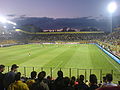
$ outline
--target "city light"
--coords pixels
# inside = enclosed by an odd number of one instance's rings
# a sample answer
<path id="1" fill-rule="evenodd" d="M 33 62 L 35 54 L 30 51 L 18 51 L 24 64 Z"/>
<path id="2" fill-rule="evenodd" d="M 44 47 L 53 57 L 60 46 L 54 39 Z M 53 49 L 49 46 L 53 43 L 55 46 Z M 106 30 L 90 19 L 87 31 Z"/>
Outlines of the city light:
<path id="1" fill-rule="evenodd" d="M 111 12 L 111 14 L 115 12 L 117 8 L 117 6 L 116 2 L 111 2 L 110 4 L 109 2 L 108 8 L 107 8 L 109 12 L 110 14 Z"/>

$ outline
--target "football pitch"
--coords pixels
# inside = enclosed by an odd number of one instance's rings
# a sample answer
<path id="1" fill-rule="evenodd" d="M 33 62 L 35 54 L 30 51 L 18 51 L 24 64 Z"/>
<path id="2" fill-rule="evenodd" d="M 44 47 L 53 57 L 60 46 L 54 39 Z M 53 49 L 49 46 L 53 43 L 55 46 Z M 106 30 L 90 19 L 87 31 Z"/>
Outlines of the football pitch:
<path id="1" fill-rule="evenodd" d="M 17 64 L 20 66 L 19 71 L 23 73 L 22 74 L 29 76 L 30 72 L 33 70 L 37 71 L 38 72 L 42 70 L 46 71 L 47 73 L 47 75 L 52 75 L 53 77 L 57 77 L 56 76 L 57 71 L 61 69 L 64 73 L 64 76 L 76 76 L 82 74 L 86 76 L 86 78 L 87 80 L 89 76 L 92 72 L 92 74 L 96 74 L 99 80 L 107 73 L 111 73 L 114 74 L 114 80 L 115 78 L 118 82 L 118 78 L 120 81 L 120 65 L 111 58 L 96 46 L 97 45 L 91 44 L 30 44 L 26 45 L 19 45 L 8 47 L 0 48 L 0 64 L 3 64 L 7 66 L 11 66 L 13 64 Z M 6 71 L 8 71 L 8 69 L 6 66 Z"/>

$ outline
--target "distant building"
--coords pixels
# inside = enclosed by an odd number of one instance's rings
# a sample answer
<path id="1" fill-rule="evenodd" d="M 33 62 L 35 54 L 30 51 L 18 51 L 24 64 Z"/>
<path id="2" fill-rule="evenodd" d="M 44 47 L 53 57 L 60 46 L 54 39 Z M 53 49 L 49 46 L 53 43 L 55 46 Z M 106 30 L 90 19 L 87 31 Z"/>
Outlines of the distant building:
<path id="1" fill-rule="evenodd" d="M 46 29 L 48 30 L 43 30 L 43 32 L 62 32 L 64 30 L 62 29 Z"/>
<path id="2" fill-rule="evenodd" d="M 62 29 L 51 29 L 43 30 L 43 32 L 79 32 L 80 30 L 81 29 L 77 29 L 69 28 L 66 27 Z"/>

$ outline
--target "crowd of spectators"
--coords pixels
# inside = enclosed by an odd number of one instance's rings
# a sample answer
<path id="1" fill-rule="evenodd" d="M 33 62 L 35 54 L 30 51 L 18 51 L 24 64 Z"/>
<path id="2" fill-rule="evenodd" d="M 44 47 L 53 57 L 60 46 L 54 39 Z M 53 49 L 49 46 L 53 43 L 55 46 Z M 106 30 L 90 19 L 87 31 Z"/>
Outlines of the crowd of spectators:
<path id="1" fill-rule="evenodd" d="M 73 33 L 69 34 L 45 34 L 37 35 L 33 37 L 30 38 L 34 40 L 48 41 L 75 41 L 88 40 L 97 40 L 104 36 L 105 35 L 107 34 L 101 33 Z"/>
<path id="2" fill-rule="evenodd" d="M 68 33 L 58 34 L 60 33 L 56 34 L 27 34 L 20 32 L 14 32 L 16 33 L 12 33 L 9 35 L 5 35 L 5 34 L 0 36 L 0 40 L 13 40 L 24 41 L 22 42 L 32 40 L 44 41 L 48 41 L 46 42 L 51 41 L 73 41 L 88 40 L 97 40 L 105 36 L 107 34 L 105 33 Z"/>
<path id="3" fill-rule="evenodd" d="M 102 38 L 100 39 L 104 42 L 109 43 L 115 45 L 120 45 L 120 31 L 115 31 L 117 32 L 110 33 L 110 34 L 105 36 Z"/>
<path id="4" fill-rule="evenodd" d="M 0 30 L 0 42 L 4 40 L 18 40 L 18 41 L 20 40 L 24 42 L 25 39 L 27 41 L 30 40 L 47 41 L 73 41 L 88 40 L 96 40 L 100 39 L 104 41 L 109 43 L 109 42 L 113 44 L 116 43 L 118 43 L 120 46 L 120 33 L 119 29 L 118 31 L 115 31 L 109 34 L 105 33 L 93 33 L 95 32 L 91 33 L 65 33 L 59 34 L 61 33 L 53 34 L 48 34 L 50 33 L 46 34 L 28 34 L 20 32 L 19 32 L 3 33 L 1 27 Z"/>
<path id="5" fill-rule="evenodd" d="M 1 34 L 0 37 L 0 41 L 7 40 L 14 40 L 24 42 L 26 43 L 32 41 L 30 40 L 41 41 L 47 41 L 45 42 L 54 41 L 75 41 L 90 40 L 99 40 L 109 43 L 114 44 L 118 43 L 116 44 L 120 44 L 119 41 L 120 43 L 120 31 L 117 31 L 109 34 L 107 33 L 93 33 L 95 32 L 91 33 L 66 33 L 58 34 L 60 33 L 56 34 L 28 34 L 20 32 L 16 32 L 6 35 L 8 34 Z"/>
<path id="6" fill-rule="evenodd" d="M 84 75 L 80 75 L 79 78 L 74 77 L 74 76 L 70 78 L 68 77 L 64 77 L 63 73 L 62 71 L 58 71 L 57 75 L 59 76 L 55 79 L 51 79 L 53 78 L 49 76 L 48 75 L 46 79 L 46 72 L 44 71 L 42 71 L 37 74 L 37 72 L 36 71 L 32 71 L 30 76 L 31 76 L 30 78 L 22 77 L 20 72 L 17 72 L 17 68 L 19 68 L 20 67 L 15 64 L 13 64 L 11 68 L 11 71 L 5 74 L 3 74 L 4 70 L 5 70 L 5 66 L 4 65 L 0 65 L 0 90 L 120 90 L 120 86 L 116 84 L 112 83 L 113 78 L 112 75 L 113 74 L 108 74 L 104 77 L 103 78 L 103 82 L 102 82 L 98 84 L 98 82 L 97 78 L 95 74 L 91 74 L 89 77 L 89 82 L 84 82 Z"/>
<path id="7" fill-rule="evenodd" d="M 19 33 L 15 33 L 13 36 L 15 37 L 12 37 L 22 41 L 23 40 L 25 40 L 29 42 L 30 40 L 41 41 L 47 41 L 45 42 L 54 41 L 75 41 L 90 40 L 100 40 L 104 42 L 106 42 L 112 44 L 116 44 L 120 45 L 120 31 L 116 31 L 114 32 L 109 34 L 107 33 L 68 33 L 58 34 L 60 33 L 56 34 L 31 34 Z"/>

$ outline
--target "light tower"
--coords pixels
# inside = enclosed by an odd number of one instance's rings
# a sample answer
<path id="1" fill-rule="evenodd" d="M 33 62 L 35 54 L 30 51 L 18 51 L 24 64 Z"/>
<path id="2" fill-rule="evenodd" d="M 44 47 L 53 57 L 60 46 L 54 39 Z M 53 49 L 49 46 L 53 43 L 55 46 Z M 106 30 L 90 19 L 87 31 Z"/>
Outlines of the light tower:
<path id="1" fill-rule="evenodd" d="M 110 34 L 112 31 L 113 25 L 112 27 L 113 19 L 112 21 L 113 17 L 113 13 L 116 11 L 117 7 L 117 3 L 113 1 L 114 2 L 110 2 L 108 5 L 107 9 L 110 14 Z"/>

